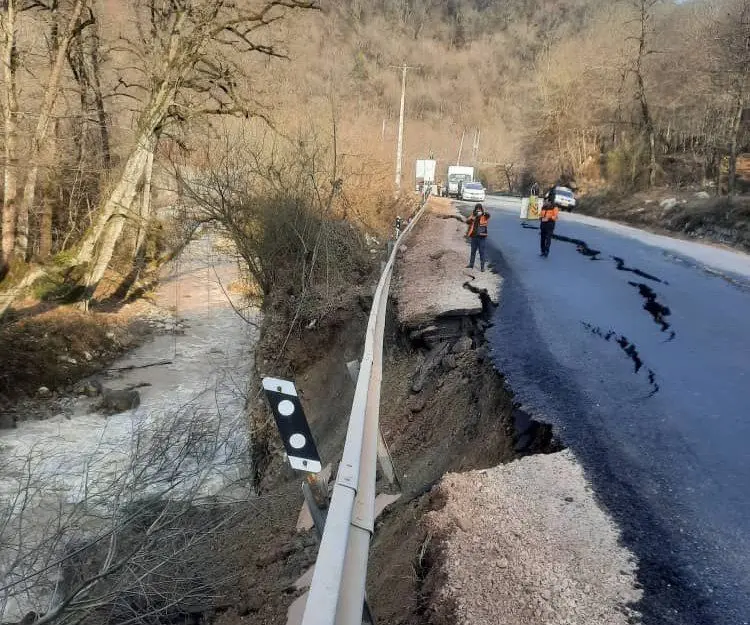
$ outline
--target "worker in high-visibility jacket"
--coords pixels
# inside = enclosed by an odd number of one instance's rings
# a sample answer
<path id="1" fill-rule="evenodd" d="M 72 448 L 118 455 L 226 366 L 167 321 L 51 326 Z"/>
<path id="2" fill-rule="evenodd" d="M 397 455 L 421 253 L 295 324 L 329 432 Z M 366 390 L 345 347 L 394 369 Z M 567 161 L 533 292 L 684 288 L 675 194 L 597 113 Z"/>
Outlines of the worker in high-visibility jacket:
<path id="1" fill-rule="evenodd" d="M 544 201 L 540 214 L 540 229 L 541 257 L 548 257 L 555 227 L 559 214 L 559 209 L 555 201 L 554 193 L 552 192 Z"/>
<path id="2" fill-rule="evenodd" d="M 477 252 L 479 252 L 480 260 L 480 271 L 484 272 L 485 266 L 485 255 L 486 241 L 488 234 L 488 224 L 490 216 L 484 209 L 482 204 L 476 204 L 472 213 L 467 220 L 469 226 L 466 236 L 469 238 L 471 247 L 470 258 L 467 268 L 473 269 Z"/>

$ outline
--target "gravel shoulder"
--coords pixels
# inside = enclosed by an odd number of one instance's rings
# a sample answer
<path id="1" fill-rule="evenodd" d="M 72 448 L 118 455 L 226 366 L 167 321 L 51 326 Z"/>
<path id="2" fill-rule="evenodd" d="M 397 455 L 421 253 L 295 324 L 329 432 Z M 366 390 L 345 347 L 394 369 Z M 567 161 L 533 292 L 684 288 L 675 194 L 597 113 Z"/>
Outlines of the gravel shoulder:
<path id="1" fill-rule="evenodd" d="M 490 469 L 445 476 L 433 496 L 444 505 L 440 510 L 428 513 L 423 521 L 435 560 L 432 573 L 436 582 L 429 611 L 432 623 L 455 623 L 459 625 L 529 625 L 541 623 L 565 625 L 612 624 L 625 625 L 637 621 L 637 614 L 629 607 L 641 599 L 635 578 L 636 566 L 632 555 L 618 545 L 619 532 L 607 515 L 598 507 L 581 469 L 569 451 L 532 456 Z"/>

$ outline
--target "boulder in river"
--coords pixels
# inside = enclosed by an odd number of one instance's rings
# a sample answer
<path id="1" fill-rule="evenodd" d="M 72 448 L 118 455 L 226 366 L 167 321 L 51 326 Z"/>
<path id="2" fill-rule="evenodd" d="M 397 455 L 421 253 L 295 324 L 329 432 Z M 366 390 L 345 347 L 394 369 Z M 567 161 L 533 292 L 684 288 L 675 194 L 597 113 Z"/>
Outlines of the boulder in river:
<path id="1" fill-rule="evenodd" d="M 97 408 L 106 414 L 110 415 L 119 413 L 136 408 L 140 405 L 140 395 L 138 391 L 134 390 L 113 390 L 105 389 L 102 394 L 102 398 Z"/>

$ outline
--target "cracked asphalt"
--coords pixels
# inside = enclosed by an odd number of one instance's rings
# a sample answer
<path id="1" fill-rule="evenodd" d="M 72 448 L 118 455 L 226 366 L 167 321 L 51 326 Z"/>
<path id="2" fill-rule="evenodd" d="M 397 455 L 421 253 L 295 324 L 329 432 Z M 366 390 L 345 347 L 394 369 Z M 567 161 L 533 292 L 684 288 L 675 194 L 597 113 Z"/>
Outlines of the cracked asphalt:
<path id="1" fill-rule="evenodd" d="M 537 419 L 551 423 L 562 442 L 572 450 L 585 469 L 599 499 L 621 528 L 624 544 L 638 557 L 638 579 L 645 593 L 637 606 L 646 624 L 729 625 L 750 623 L 750 331 L 750 257 L 731 251 L 637 231 L 627 227 L 567 213 L 561 214 L 549 258 L 539 258 L 539 231 L 520 225 L 518 199 L 489 197 L 485 205 L 491 213 L 489 255 L 494 267 L 504 278 L 503 296 L 488 334 L 496 367 L 505 375 L 521 407 Z M 465 215 L 469 205 L 459 205 Z"/>

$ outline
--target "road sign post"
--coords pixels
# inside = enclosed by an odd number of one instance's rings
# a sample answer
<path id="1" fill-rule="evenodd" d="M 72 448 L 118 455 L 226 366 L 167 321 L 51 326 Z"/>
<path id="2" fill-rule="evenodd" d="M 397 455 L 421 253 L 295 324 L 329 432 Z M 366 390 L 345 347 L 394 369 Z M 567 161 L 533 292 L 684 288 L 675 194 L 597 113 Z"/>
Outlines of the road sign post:
<path id="1" fill-rule="evenodd" d="M 319 473 L 322 469 L 321 461 L 294 384 L 293 382 L 276 378 L 267 377 L 262 380 L 263 389 L 273 414 L 287 454 L 289 462 L 293 469 L 310 473 Z"/>

